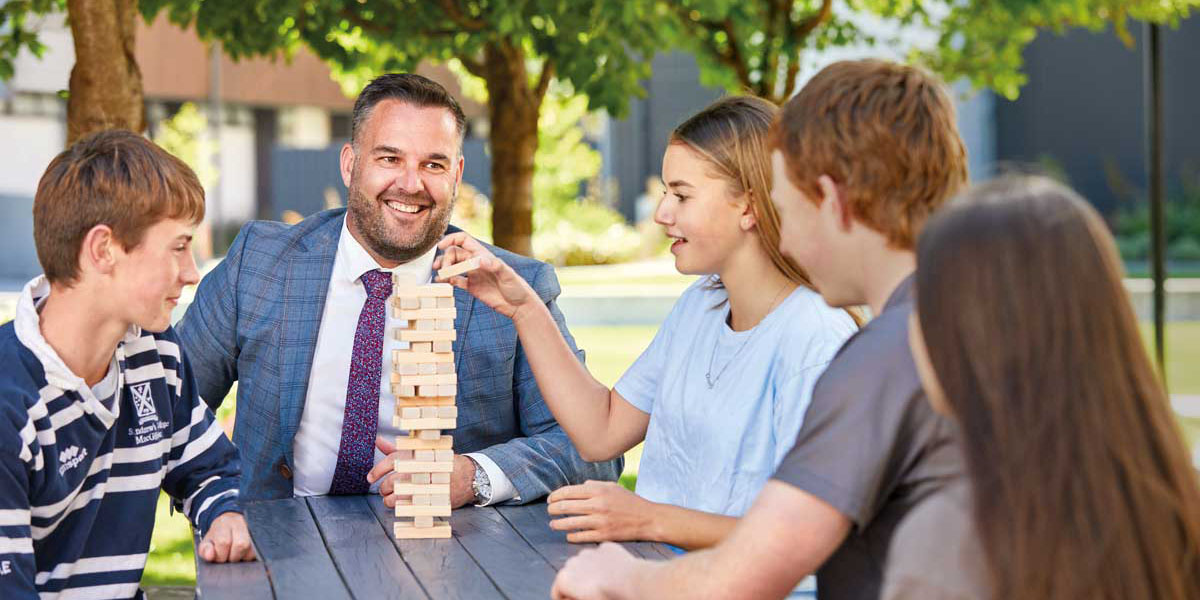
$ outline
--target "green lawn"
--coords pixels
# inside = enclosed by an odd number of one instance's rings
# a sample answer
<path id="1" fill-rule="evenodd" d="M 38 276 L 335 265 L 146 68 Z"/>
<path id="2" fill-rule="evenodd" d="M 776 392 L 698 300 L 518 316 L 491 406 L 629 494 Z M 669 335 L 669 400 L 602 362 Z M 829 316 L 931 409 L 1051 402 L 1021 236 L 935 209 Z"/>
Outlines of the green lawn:
<path id="1" fill-rule="evenodd" d="M 589 369 L 602 382 L 611 386 L 648 345 L 656 330 L 654 326 L 627 326 L 623 327 L 576 327 L 572 329 L 579 346 L 586 350 Z M 194 585 L 194 568 L 190 536 L 187 524 L 181 514 L 167 515 L 166 502 L 160 502 L 151 554 L 143 581 L 144 585 Z M 1178 394 L 1200 394 L 1200 370 L 1194 367 L 1200 363 L 1200 322 L 1169 323 L 1168 330 L 1168 374 L 1171 392 Z M 642 449 L 640 444 L 626 454 L 626 468 L 621 481 L 630 487 L 635 480 Z M 1192 444 L 1200 443 L 1200 419 L 1181 419 L 1181 426 Z M 1151 339 L 1151 328 L 1143 327 L 1147 340 Z"/>

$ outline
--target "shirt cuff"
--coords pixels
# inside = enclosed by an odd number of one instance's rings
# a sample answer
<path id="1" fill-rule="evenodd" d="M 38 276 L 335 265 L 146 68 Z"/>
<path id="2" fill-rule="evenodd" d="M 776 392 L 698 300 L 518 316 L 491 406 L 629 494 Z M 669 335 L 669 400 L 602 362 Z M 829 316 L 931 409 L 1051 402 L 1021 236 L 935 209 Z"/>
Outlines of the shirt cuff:
<path id="1" fill-rule="evenodd" d="M 469 453 L 464 455 L 475 461 L 484 471 L 491 485 L 492 491 L 491 498 L 486 502 L 475 506 L 485 506 L 499 504 L 511 500 L 520 500 L 519 495 L 511 481 L 491 458 L 481 453 Z"/>

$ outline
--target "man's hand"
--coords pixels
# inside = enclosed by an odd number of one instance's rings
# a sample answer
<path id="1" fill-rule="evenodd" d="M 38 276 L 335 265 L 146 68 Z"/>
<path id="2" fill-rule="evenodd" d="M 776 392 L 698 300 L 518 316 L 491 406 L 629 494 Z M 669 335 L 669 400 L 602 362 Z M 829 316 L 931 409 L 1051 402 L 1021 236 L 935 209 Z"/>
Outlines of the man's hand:
<path id="1" fill-rule="evenodd" d="M 199 546 L 199 553 L 202 559 L 208 562 L 222 563 L 229 562 L 252 561 L 256 558 L 246 522 L 242 514 L 231 512 L 226 512 L 215 518 Z"/>
<path id="2" fill-rule="evenodd" d="M 567 561 L 556 577 L 551 592 L 551 597 L 555 600 L 582 600 L 628 598 L 633 597 L 629 589 L 624 589 L 629 582 L 628 578 L 640 569 L 651 565 L 643 561 L 635 558 L 619 545 L 611 543 L 604 543 L 597 548 L 584 550 Z"/>
<path id="3" fill-rule="evenodd" d="M 654 504 L 629 491 L 617 483 L 600 481 L 588 481 L 583 484 L 559 488 L 547 498 L 549 515 L 577 515 L 551 520 L 550 525 L 554 530 L 570 531 L 567 536 L 569 542 L 633 541 L 654 539 L 650 531 L 654 524 Z"/>
<path id="4" fill-rule="evenodd" d="M 402 475 L 394 472 L 395 459 L 407 460 L 413 457 L 412 450 L 396 450 L 394 443 L 377 436 L 376 447 L 387 456 L 374 466 L 367 476 L 368 483 L 373 485 L 375 481 L 382 479 L 378 491 L 383 498 L 385 506 L 394 508 L 398 499 L 411 497 L 406 495 L 402 496 L 393 493 L 397 477 Z M 457 508 L 474 501 L 473 483 L 475 464 L 467 457 L 455 454 L 453 460 L 453 470 L 451 474 L 450 493 L 451 508 Z"/>

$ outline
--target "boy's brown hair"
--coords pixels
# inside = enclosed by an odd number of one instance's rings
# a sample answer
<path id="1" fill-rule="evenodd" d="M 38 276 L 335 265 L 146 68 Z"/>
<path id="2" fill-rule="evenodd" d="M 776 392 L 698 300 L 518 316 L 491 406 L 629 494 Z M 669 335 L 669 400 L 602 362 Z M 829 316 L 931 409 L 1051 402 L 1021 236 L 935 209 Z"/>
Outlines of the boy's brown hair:
<path id="1" fill-rule="evenodd" d="M 916 67 L 872 59 L 836 62 L 820 71 L 798 94 L 786 103 L 772 128 L 771 145 L 782 152 L 789 180 L 815 202 L 820 202 L 819 176 L 828 174 L 841 189 L 855 219 L 884 235 L 893 247 L 912 250 L 921 226 L 930 214 L 964 187 L 967 181 L 967 155 L 957 128 L 955 107 L 940 80 Z"/>
<path id="2" fill-rule="evenodd" d="M 110 130 L 92 135 L 80 140 L 53 159 L 39 182 L 33 206 L 34 238 L 39 259 L 48 280 L 54 283 L 72 284 L 79 276 L 78 257 L 84 238 L 93 227 L 103 224 L 111 228 L 115 239 L 127 250 L 135 248 L 141 241 L 147 229 L 166 218 L 200 223 L 205 213 L 204 191 L 194 172 L 184 163 L 145 138 L 130 131 Z"/>

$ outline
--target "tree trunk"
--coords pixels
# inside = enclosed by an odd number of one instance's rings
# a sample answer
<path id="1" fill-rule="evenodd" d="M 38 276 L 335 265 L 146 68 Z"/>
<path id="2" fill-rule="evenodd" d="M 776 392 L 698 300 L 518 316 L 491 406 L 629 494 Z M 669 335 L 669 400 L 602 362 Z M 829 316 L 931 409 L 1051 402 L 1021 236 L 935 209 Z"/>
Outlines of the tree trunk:
<path id="1" fill-rule="evenodd" d="M 146 128 L 142 78 L 134 53 L 137 13 L 135 0 L 68 0 L 68 15 L 74 42 L 76 61 L 70 76 L 67 113 L 68 145 L 89 134 L 108 129 L 127 129 L 140 133 Z"/>
<path id="2" fill-rule="evenodd" d="M 544 86 L 531 87 L 523 50 L 506 43 L 489 43 L 485 48 L 483 63 L 488 91 L 488 106 L 491 125 L 490 129 L 493 242 L 498 246 L 525 256 L 532 256 L 532 230 L 534 158 L 538 143 L 538 119 L 544 91 Z"/>

